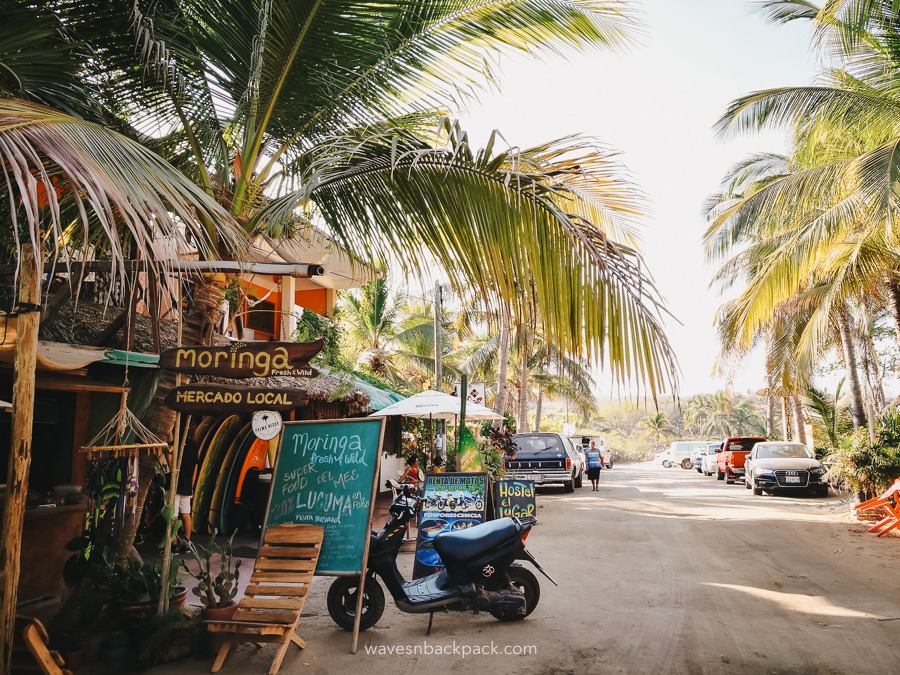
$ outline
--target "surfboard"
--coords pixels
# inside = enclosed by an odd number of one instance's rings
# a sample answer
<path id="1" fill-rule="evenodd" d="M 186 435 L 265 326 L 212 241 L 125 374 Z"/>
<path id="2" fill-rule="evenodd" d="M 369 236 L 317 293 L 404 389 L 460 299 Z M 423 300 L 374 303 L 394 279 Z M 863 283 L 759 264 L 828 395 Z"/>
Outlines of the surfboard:
<path id="1" fill-rule="evenodd" d="M 198 429 L 194 437 L 198 444 L 197 453 L 197 463 L 194 470 L 192 485 L 195 490 L 206 451 L 217 430 L 224 420 L 224 418 L 214 417 L 210 417 L 204 429 Z M 192 504 L 192 513 L 193 511 L 193 502 Z M 205 420 L 201 424 L 207 422 Z M 202 435 L 198 432 L 202 431 Z"/>
<path id="2" fill-rule="evenodd" d="M 194 526 L 199 533 L 206 532 L 209 509 L 216 483 L 225 454 L 243 425 L 238 415 L 231 415 L 218 428 L 208 444 L 197 476 L 192 507 L 192 517 Z"/>
<path id="3" fill-rule="evenodd" d="M 242 524 L 248 505 L 238 501 L 241 494 L 248 470 L 254 467 L 260 469 L 264 468 L 268 460 L 268 452 L 269 441 L 259 439 L 253 436 L 251 442 L 246 444 L 239 453 L 231 469 L 228 479 L 222 506 L 220 521 L 220 531 L 229 534 Z"/>
<path id="4" fill-rule="evenodd" d="M 205 416 L 200 419 L 195 418 L 192 422 L 193 439 L 196 443 L 200 444 L 204 439 L 211 426 L 217 421 L 217 418 L 212 416 Z"/>
<path id="5" fill-rule="evenodd" d="M 248 439 L 254 437 L 250 421 L 247 422 L 240 430 L 234 438 L 221 464 L 216 478 L 208 515 L 208 531 L 212 532 L 220 528 L 220 517 L 228 480 L 240 451 L 248 442 L 253 443 Z"/>

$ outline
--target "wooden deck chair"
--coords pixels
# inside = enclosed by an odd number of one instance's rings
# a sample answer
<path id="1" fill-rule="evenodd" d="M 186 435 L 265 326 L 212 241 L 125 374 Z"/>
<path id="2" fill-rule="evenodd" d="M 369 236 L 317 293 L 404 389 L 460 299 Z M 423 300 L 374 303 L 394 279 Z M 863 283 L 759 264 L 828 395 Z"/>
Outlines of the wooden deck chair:
<path id="1" fill-rule="evenodd" d="M 900 526 L 900 499 L 895 499 L 893 503 L 889 501 L 881 506 L 886 514 L 885 518 L 879 521 L 873 527 L 869 528 L 869 532 L 876 532 L 878 537 L 882 537 L 892 530 Z"/>
<path id="2" fill-rule="evenodd" d="M 893 482 L 884 492 L 877 496 L 854 506 L 854 511 L 861 512 L 881 507 L 890 502 L 900 493 L 900 478 L 896 478 Z"/>
<path id="3" fill-rule="evenodd" d="M 265 642 L 279 644 L 269 671 L 269 675 L 278 673 L 283 659 L 291 642 L 303 650 L 307 644 L 295 633 L 316 566 L 324 534 L 324 527 L 299 524 L 285 524 L 267 528 L 249 584 L 231 621 L 206 621 L 209 631 L 223 633 L 224 641 L 210 671 L 214 673 L 219 671 L 232 647 L 239 642 L 252 642 L 261 648 Z"/>
<path id="4" fill-rule="evenodd" d="M 65 668 L 66 665 L 61 655 L 56 651 L 48 649 L 49 637 L 44 625 L 36 618 L 17 616 L 15 620 L 15 633 L 16 639 L 13 646 L 12 673 L 42 673 L 46 675 L 72 675 L 71 671 Z"/>

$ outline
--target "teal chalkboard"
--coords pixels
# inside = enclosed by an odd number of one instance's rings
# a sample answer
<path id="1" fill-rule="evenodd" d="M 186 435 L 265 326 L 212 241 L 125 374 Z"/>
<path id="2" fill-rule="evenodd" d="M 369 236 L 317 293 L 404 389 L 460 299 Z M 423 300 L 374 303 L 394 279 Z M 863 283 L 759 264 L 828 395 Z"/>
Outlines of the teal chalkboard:
<path id="1" fill-rule="evenodd" d="M 266 526 L 288 523 L 304 523 L 324 526 L 325 532 L 316 572 L 320 575 L 361 574 L 364 570 L 372 517 L 383 435 L 383 418 L 285 423 L 273 474 L 273 482 L 266 522 Z"/>

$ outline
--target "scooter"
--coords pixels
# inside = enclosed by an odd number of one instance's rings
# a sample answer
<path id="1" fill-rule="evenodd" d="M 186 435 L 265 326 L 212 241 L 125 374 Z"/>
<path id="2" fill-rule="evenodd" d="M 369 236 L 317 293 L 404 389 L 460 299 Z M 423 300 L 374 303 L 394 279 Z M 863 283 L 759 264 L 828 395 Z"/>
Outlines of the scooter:
<path id="1" fill-rule="evenodd" d="M 375 576 L 381 577 L 399 610 L 408 613 L 432 614 L 437 611 L 487 611 L 500 621 L 519 621 L 533 612 L 540 598 L 540 586 L 534 573 L 513 561 L 526 559 L 555 585 L 556 583 L 525 548 L 525 539 L 535 522 L 534 518 L 502 518 L 457 531 L 440 533 L 431 541 L 445 566 L 441 572 L 407 582 L 398 570 L 396 560 L 408 522 L 417 513 L 419 501 L 407 488 L 399 494 L 389 509 L 391 517 L 382 530 L 371 533 L 368 562 L 364 583 L 360 630 L 367 630 L 378 622 L 385 610 L 385 595 Z M 327 610 L 335 623 L 346 630 L 353 630 L 360 580 L 357 576 L 337 577 L 327 593 Z"/>

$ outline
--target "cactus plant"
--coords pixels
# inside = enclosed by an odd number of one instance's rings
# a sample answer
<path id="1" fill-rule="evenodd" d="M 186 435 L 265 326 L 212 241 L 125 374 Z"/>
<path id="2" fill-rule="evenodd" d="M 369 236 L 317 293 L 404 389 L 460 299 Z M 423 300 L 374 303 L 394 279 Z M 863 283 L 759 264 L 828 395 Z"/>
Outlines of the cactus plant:
<path id="1" fill-rule="evenodd" d="M 215 531 L 208 546 L 199 545 L 189 540 L 184 541 L 197 564 L 196 572 L 183 558 L 180 565 L 199 583 L 192 590 L 193 594 L 199 598 L 202 605 L 208 609 L 224 608 L 233 604 L 239 585 L 239 570 L 242 561 L 232 556 L 232 543 L 235 533 L 223 544 L 216 543 L 217 530 Z M 214 574 L 212 570 L 215 556 L 219 558 L 219 570 Z"/>

